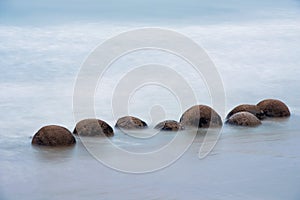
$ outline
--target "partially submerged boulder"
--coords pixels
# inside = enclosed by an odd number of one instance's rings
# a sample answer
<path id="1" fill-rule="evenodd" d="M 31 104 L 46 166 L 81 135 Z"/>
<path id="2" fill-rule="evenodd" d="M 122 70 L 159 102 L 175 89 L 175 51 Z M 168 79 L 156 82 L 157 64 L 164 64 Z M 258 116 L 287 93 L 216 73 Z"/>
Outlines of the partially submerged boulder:
<path id="1" fill-rule="evenodd" d="M 63 127 L 55 125 L 48 125 L 50 126 L 45 126 L 40 129 L 33 137 L 32 142 L 33 145 L 52 146 L 65 146 L 72 145 L 76 143 L 76 141 L 74 137 L 71 132 L 67 129 Z"/>
<path id="2" fill-rule="evenodd" d="M 73 132 L 74 134 L 78 134 L 80 136 L 103 136 L 110 137 L 114 136 L 114 132 L 111 126 L 104 121 L 97 119 L 84 119 L 77 123 L 75 128 Z"/>
<path id="3" fill-rule="evenodd" d="M 131 116 L 125 116 L 123 117 L 118 119 L 116 124 L 115 126 L 116 128 L 127 129 L 142 129 L 147 127 L 147 123 L 142 120 L 138 118 Z"/>
<path id="4" fill-rule="evenodd" d="M 165 121 L 158 123 L 155 127 L 155 129 L 159 129 L 165 131 L 175 131 L 182 130 L 184 129 L 182 125 L 180 125 L 182 124 L 174 120 L 165 120 Z"/>
<path id="5" fill-rule="evenodd" d="M 180 119 L 180 123 L 185 127 L 189 127 L 206 128 L 212 128 L 221 127 L 222 125 L 222 120 L 218 113 L 211 108 L 211 107 L 204 105 L 195 105 L 184 112 Z"/>
<path id="6" fill-rule="evenodd" d="M 273 99 L 267 99 L 258 103 L 257 106 L 264 112 L 267 117 L 288 117 L 290 116 L 290 112 L 289 109 L 286 104 L 279 100 Z"/>
<path id="7" fill-rule="evenodd" d="M 227 124 L 239 126 L 244 126 L 253 127 L 257 126 L 261 124 L 261 122 L 256 116 L 251 113 L 247 112 L 240 112 L 233 114 L 226 122 Z"/>
<path id="8" fill-rule="evenodd" d="M 237 106 L 232 110 L 229 112 L 226 118 L 227 119 L 228 119 L 233 115 L 236 113 L 241 112 L 249 112 L 254 115 L 259 119 L 263 119 L 265 118 L 265 114 L 264 113 L 257 105 L 243 104 L 238 106 Z"/>

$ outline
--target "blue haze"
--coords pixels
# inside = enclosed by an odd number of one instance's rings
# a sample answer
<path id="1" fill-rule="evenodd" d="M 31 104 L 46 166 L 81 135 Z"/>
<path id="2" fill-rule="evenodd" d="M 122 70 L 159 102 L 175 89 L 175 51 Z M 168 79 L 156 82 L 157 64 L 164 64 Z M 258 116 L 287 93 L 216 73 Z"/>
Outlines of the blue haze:
<path id="1" fill-rule="evenodd" d="M 42 1 L 0 0 L 0 199 L 120 199 L 120 197 L 131 199 L 241 199 L 299 200 L 300 196 L 300 153 L 299 138 L 300 92 L 300 2 L 292 0 L 266 0 L 262 1 L 214 0 L 163 1 L 155 0 L 149 1 L 127 0 L 121 1 L 48 0 Z M 197 153 L 201 142 L 197 140 L 184 156 L 171 166 L 158 172 L 140 175 L 123 174 L 110 169 L 97 162 L 85 149 L 80 142 L 73 148 L 61 151 L 57 150 L 33 148 L 30 144 L 31 137 L 41 126 L 49 124 L 60 124 L 72 130 L 76 122 L 73 116 L 72 96 L 77 74 L 83 61 L 96 46 L 105 40 L 121 32 L 133 29 L 152 26 L 172 29 L 188 36 L 204 48 L 214 62 L 222 78 L 226 94 L 226 111 L 241 103 L 255 103 L 265 98 L 277 98 L 286 102 L 292 113 L 291 119 L 283 121 L 264 121 L 261 127 L 254 129 L 224 127 L 221 138 L 213 152 L 205 160 L 198 160 Z M 200 103 L 210 104 L 210 98 L 205 86 L 204 81 L 177 58 L 161 53 L 149 52 L 129 56 L 117 62 L 104 78 L 95 94 L 97 117 L 103 119 L 113 126 L 116 120 L 111 116 L 110 98 L 109 94 L 117 81 L 131 66 L 153 61 L 171 66 L 187 78 L 194 90 Z M 156 87 L 148 87 L 136 93 L 129 106 L 131 113 L 151 122 L 150 112 L 153 102 L 162 104 L 166 110 L 166 117 L 178 120 L 181 114 L 176 101 L 163 90 Z M 146 149 L 166 143 L 172 138 L 172 134 L 160 135 L 159 140 L 134 142 L 117 130 L 113 142 L 120 147 Z"/>

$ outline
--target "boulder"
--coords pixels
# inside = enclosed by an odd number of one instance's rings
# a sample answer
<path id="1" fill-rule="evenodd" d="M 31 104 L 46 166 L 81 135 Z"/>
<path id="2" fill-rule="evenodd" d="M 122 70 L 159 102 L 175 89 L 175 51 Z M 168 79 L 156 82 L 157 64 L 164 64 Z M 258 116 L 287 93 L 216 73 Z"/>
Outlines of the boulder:
<path id="1" fill-rule="evenodd" d="M 71 145 L 76 143 L 76 141 L 74 137 L 71 132 L 67 129 L 63 127 L 55 125 L 48 125 L 50 126 L 45 126 L 40 129 L 33 137 L 32 142 L 33 145 L 54 146 L 66 146 Z"/>
<path id="2" fill-rule="evenodd" d="M 261 122 L 256 116 L 249 112 L 240 112 L 233 114 L 226 122 L 227 124 L 239 126 L 247 126 L 252 127 L 257 126 L 261 124 Z"/>
<path id="3" fill-rule="evenodd" d="M 174 120 L 165 120 L 165 121 L 158 123 L 155 127 L 155 129 L 159 129 L 165 131 L 175 131 L 182 130 L 184 129 L 182 125 L 180 125 L 182 124 Z"/>
<path id="4" fill-rule="evenodd" d="M 222 126 L 222 120 L 221 118 L 216 111 L 214 111 L 211 107 L 204 105 L 195 105 L 184 112 L 180 119 L 180 123 L 185 127 L 189 127 L 208 128 L 212 127 L 213 128 Z"/>
<path id="5" fill-rule="evenodd" d="M 115 126 L 116 128 L 127 129 L 139 129 L 146 128 L 147 126 L 146 122 L 145 122 L 138 118 L 131 116 L 126 116 L 118 119 L 116 124 Z"/>
<path id="6" fill-rule="evenodd" d="M 104 121 L 97 119 L 86 119 L 82 120 L 77 123 L 75 128 L 73 132 L 74 134 L 78 134 L 80 136 L 103 136 L 110 137 L 114 136 L 114 132 L 111 126 L 109 125 Z"/>
<path id="7" fill-rule="evenodd" d="M 228 119 L 234 114 L 240 112 L 249 112 L 256 116 L 259 119 L 264 119 L 265 117 L 264 113 L 257 105 L 241 104 L 243 105 L 236 106 L 233 110 L 229 112 L 226 118 L 227 119 Z"/>
<path id="8" fill-rule="evenodd" d="M 264 112 L 267 117 L 288 117 L 290 116 L 290 112 L 289 109 L 286 104 L 279 100 L 271 99 L 267 99 L 258 103 L 257 106 Z"/>

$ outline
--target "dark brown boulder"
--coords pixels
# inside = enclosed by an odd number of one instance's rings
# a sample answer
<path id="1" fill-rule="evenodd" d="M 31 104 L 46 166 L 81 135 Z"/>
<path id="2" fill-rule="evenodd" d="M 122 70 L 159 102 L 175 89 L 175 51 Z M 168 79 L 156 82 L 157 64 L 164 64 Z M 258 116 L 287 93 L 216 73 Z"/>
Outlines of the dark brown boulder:
<path id="1" fill-rule="evenodd" d="M 208 106 L 202 105 L 197 105 L 190 108 L 186 111 L 183 114 L 180 119 L 180 123 L 185 127 L 191 126 L 194 127 L 203 128 L 207 128 L 211 127 L 213 128 L 222 126 L 222 122 L 221 118 L 218 114 L 218 113 Z"/>
<path id="2" fill-rule="evenodd" d="M 226 118 L 227 119 L 228 119 L 234 114 L 240 112 L 249 112 L 256 116 L 259 119 L 264 119 L 265 117 L 264 112 L 256 105 L 243 104 L 241 105 L 240 105 L 236 107 L 231 111 L 228 114 Z"/>
<path id="3" fill-rule="evenodd" d="M 80 136 L 103 136 L 110 137 L 114 136 L 114 132 L 111 126 L 109 125 L 104 121 L 97 119 L 84 119 L 77 123 L 75 128 L 73 132 L 74 134 L 78 134 Z"/>
<path id="4" fill-rule="evenodd" d="M 138 118 L 131 116 L 126 116 L 118 119 L 116 124 L 115 126 L 116 128 L 127 129 L 139 129 L 146 128 L 147 126 L 146 122 L 145 122 Z"/>
<path id="5" fill-rule="evenodd" d="M 282 101 L 273 99 L 267 99 L 258 103 L 257 106 L 264 112 L 267 117 L 288 117 L 290 116 L 290 112 L 289 109 L 286 104 L 285 105 Z"/>
<path id="6" fill-rule="evenodd" d="M 182 130 L 184 129 L 182 125 L 180 125 L 182 124 L 174 120 L 167 120 L 162 122 L 161 122 L 156 125 L 155 128 L 155 129 L 159 129 L 165 131 L 175 131 Z"/>
<path id="7" fill-rule="evenodd" d="M 53 146 L 66 146 L 71 145 L 76 143 L 76 141 L 74 137 L 71 132 L 67 129 L 63 127 L 55 125 L 51 125 L 43 127 L 33 136 L 32 143 L 34 145 Z"/>
<path id="8" fill-rule="evenodd" d="M 247 126 L 252 127 L 257 126 L 261 124 L 261 122 L 256 116 L 251 113 L 247 112 L 240 112 L 233 114 L 226 122 L 227 124 L 239 126 Z"/>

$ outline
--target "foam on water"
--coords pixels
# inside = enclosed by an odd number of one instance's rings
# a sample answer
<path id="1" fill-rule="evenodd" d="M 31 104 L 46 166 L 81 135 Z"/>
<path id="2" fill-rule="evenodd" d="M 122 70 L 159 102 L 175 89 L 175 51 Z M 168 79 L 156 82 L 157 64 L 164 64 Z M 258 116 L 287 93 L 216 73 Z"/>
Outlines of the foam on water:
<path id="1" fill-rule="evenodd" d="M 55 27 L 47 27 L 39 28 L 0 26 L 0 35 L 2 39 L 0 50 L 2 57 L 0 62 L 1 68 L 0 91 L 2 111 L 1 116 L 1 128 L 9 129 L 15 121 L 30 126 L 26 135 L 30 135 L 41 125 L 49 123 L 65 124 L 69 128 L 73 127 L 72 104 L 72 97 L 75 80 L 81 64 L 85 58 L 94 47 L 105 39 L 122 31 L 129 30 L 137 25 L 118 27 L 102 24 L 91 24 L 63 25 Z M 300 52 L 298 47 L 300 31 L 299 22 L 294 20 L 278 20 L 269 22 L 238 24 L 228 24 L 178 27 L 172 26 L 167 27 L 187 35 L 204 47 L 216 65 L 222 78 L 227 97 L 227 110 L 240 103 L 256 103 L 264 98 L 278 98 L 286 102 L 294 113 L 299 114 L 299 86 L 298 81 L 300 76 L 298 56 Z M 95 93 L 97 113 L 102 118 L 112 123 L 110 102 L 111 92 L 119 78 L 125 74 L 128 69 L 144 63 L 155 62 L 170 66 L 184 77 L 194 90 L 199 102 L 211 105 L 210 97 L 205 86 L 205 80 L 197 75 L 190 66 L 174 56 L 159 52 L 148 52 L 135 53 L 119 60 L 99 83 L 98 92 Z M 148 101 L 143 101 L 150 94 L 162 94 L 167 91 L 153 86 L 139 91 L 133 96 L 131 109 L 133 114 L 143 116 L 147 121 L 151 121 L 149 115 L 150 109 L 147 103 L 152 104 L 152 98 Z M 178 106 L 175 102 L 168 105 L 171 112 L 170 118 L 179 119 L 180 111 L 173 112 Z M 165 97 L 161 97 L 157 103 L 170 102 L 174 101 L 170 95 L 166 93 Z M 11 131 L 4 131 L 5 136 L 11 135 Z"/>

